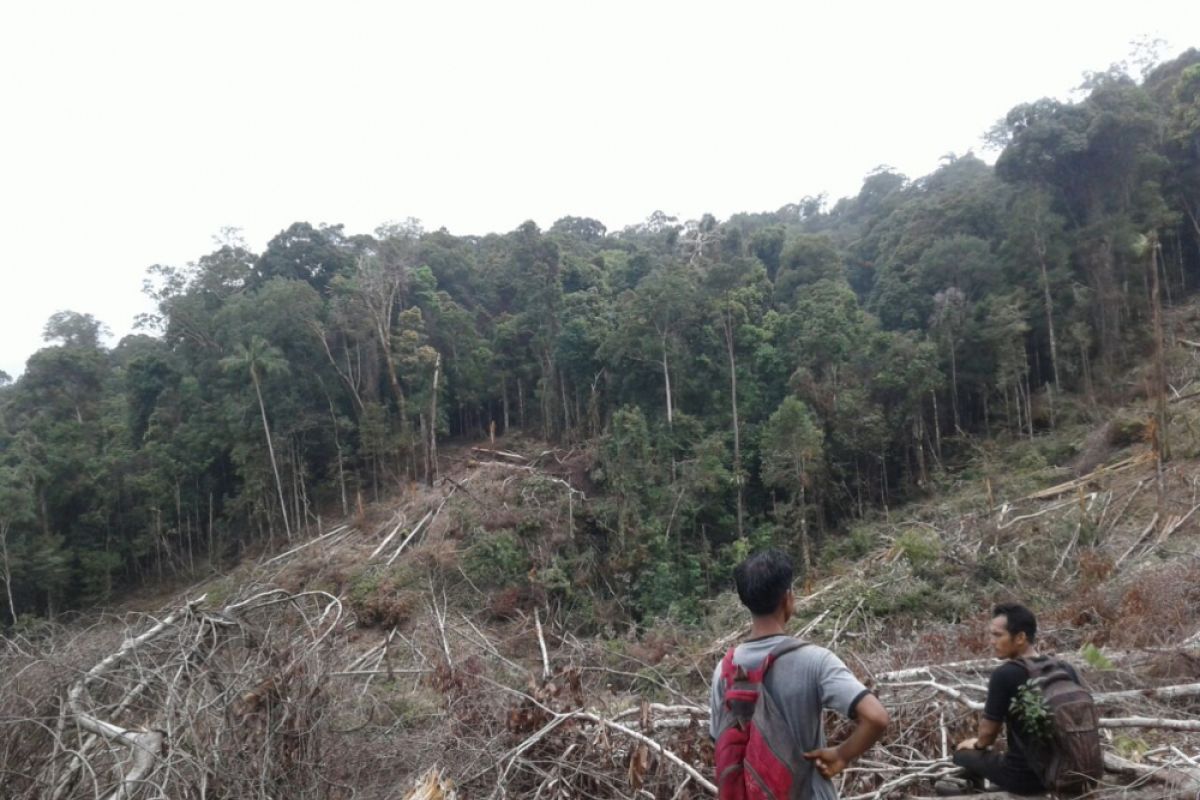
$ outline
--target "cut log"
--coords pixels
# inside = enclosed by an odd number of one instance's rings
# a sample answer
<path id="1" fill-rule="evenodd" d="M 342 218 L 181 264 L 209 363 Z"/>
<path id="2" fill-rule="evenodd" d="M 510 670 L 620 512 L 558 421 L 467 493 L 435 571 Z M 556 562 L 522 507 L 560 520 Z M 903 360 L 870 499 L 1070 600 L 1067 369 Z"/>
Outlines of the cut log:
<path id="1" fill-rule="evenodd" d="M 502 450 L 477 447 L 473 447 L 470 449 L 474 452 L 513 461 L 524 462 L 528 462 L 530 459 L 520 454 Z"/>
<path id="2" fill-rule="evenodd" d="M 1117 473 L 1126 469 L 1153 461 L 1154 456 L 1152 452 L 1147 451 L 1105 466 L 1101 467 L 1088 474 L 1073 480 L 1058 484 L 1025 496 L 1020 500 L 1044 500 L 1051 499 L 1085 486 L 1100 477 Z"/>

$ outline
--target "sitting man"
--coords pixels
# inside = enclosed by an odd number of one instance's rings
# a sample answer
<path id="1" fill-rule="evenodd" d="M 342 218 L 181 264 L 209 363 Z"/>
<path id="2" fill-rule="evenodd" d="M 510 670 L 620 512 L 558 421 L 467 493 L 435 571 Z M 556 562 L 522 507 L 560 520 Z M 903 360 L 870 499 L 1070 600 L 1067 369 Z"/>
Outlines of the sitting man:
<path id="1" fill-rule="evenodd" d="M 760 671 L 766 661 L 767 670 L 760 683 L 782 718 L 783 741 L 768 741 L 779 755 L 788 774 L 784 782 L 790 787 L 785 796 L 835 800 L 837 794 L 829 781 L 883 736 L 890 718 L 880 701 L 861 684 L 838 657 L 823 647 L 801 643 L 785 634 L 785 625 L 794 613 L 793 564 L 784 552 L 772 549 L 756 552 L 735 568 L 734 577 L 739 597 L 752 615 L 751 636 L 732 651 L 732 664 L 742 673 Z M 710 698 L 711 734 L 715 741 L 731 725 L 731 706 L 725 702 L 727 683 L 722 662 L 714 673 Z M 837 747 L 827 747 L 822 722 L 822 711 L 827 708 L 858 722 L 849 737 Z M 756 774 L 745 779 L 757 780 Z"/>
<path id="2" fill-rule="evenodd" d="M 1002 604 L 995 607 L 989 633 L 995 656 L 1006 661 L 994 670 L 989 681 L 987 695 L 977 736 L 958 743 L 953 759 L 955 764 L 964 768 L 975 788 L 981 788 L 984 779 L 1013 794 L 1036 794 L 1045 791 L 1041 779 L 1030 764 L 1026 754 L 1034 738 L 1012 708 L 1012 702 L 1029 677 L 1026 669 L 1016 659 L 1028 658 L 1036 662 L 1046 661 L 1046 657 L 1038 654 L 1035 647 L 1037 624 L 1034 614 L 1025 606 L 1018 604 Z M 963 789 L 952 781 L 944 781 L 935 786 L 939 794 L 961 794 Z M 997 752 L 989 750 L 998 738 L 1002 725 L 1006 730 L 1007 752 Z M 1078 674 L 1068 663 L 1062 665 L 1073 681 L 1078 682 Z"/>

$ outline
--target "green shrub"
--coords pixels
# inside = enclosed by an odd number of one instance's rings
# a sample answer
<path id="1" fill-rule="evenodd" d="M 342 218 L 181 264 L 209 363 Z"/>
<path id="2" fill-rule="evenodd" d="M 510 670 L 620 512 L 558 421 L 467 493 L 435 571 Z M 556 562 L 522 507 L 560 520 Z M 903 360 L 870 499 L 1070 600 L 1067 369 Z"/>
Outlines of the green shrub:
<path id="1" fill-rule="evenodd" d="M 467 551 L 463 561 L 463 569 L 470 580 L 479 586 L 500 587 L 523 585 L 527 578 L 531 565 L 528 553 L 512 532 L 507 530 L 501 530 L 490 533 L 482 533 Z"/>
<path id="2" fill-rule="evenodd" d="M 1105 656 L 1101 650 L 1092 643 L 1088 643 L 1081 649 L 1080 654 L 1084 661 L 1091 667 L 1096 670 L 1112 670 L 1114 666 L 1110 659 Z"/>
<path id="3" fill-rule="evenodd" d="M 935 534 L 920 530 L 909 530 L 899 536 L 896 540 L 896 544 L 902 555 L 914 569 L 918 569 L 930 566 L 938 562 L 942 554 L 942 544 Z"/>
<path id="4" fill-rule="evenodd" d="M 870 554 L 880 545 L 880 539 L 877 528 L 873 524 L 861 523 L 852 526 L 846 534 L 830 536 L 822 552 L 824 562 L 831 563 L 841 559 L 854 560 L 860 559 Z"/>

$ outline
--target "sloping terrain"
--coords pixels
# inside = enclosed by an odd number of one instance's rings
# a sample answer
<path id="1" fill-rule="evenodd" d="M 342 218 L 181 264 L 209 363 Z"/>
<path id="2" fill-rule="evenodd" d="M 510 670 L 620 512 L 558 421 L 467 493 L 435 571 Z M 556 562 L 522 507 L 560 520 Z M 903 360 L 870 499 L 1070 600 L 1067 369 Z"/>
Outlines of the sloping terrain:
<path id="1" fill-rule="evenodd" d="M 712 795 L 706 702 L 708 677 L 717 658 L 745 629 L 745 619 L 730 593 L 712 600 L 703 625 L 633 625 L 600 570 L 586 576 L 565 570 L 555 555 L 579 537 L 605 537 L 589 518 L 589 456 L 523 439 L 445 449 L 435 486 L 405 486 L 347 518 L 184 592 L 162 612 L 98 616 L 90 625 L 53 628 L 3 643 L 0 751 L 6 797 L 396 797 L 411 789 L 419 797 L 701 797 Z M 1187 390 L 1196 350 L 1182 346 L 1172 371 L 1180 379 L 1169 431 L 1174 458 L 1158 465 L 1143 412 L 1136 405 L 1100 425 L 1081 423 L 1027 440 L 981 444 L 920 503 L 858 522 L 828 542 L 793 624 L 797 633 L 835 649 L 878 692 L 896 719 L 891 736 L 841 779 L 842 796 L 862 799 L 928 793 L 931 779 L 947 772 L 948 748 L 971 732 L 989 667 L 983 634 L 990 602 L 1018 597 L 1040 611 L 1045 648 L 1073 658 L 1100 699 L 1113 786 L 1134 784 L 1145 797 L 1193 791 L 1200 782 L 1200 459 L 1200 405 Z"/>

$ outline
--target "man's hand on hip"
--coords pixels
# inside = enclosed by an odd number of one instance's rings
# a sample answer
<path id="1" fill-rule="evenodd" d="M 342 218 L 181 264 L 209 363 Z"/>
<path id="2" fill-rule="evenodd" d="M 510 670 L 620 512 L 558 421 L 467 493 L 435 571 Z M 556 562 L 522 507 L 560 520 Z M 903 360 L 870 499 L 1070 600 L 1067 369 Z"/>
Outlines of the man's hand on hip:
<path id="1" fill-rule="evenodd" d="M 804 753 L 804 758 L 812 762 L 821 775 L 827 779 L 831 779 L 843 771 L 847 765 L 847 761 L 841 756 L 836 748 L 825 748 Z"/>

